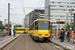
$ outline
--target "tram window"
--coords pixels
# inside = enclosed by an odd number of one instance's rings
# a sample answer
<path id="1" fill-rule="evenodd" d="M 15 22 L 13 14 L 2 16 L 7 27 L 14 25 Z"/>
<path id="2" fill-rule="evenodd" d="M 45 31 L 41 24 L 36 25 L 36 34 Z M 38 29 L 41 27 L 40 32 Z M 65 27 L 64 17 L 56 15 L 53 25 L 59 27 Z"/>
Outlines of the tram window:
<path id="1" fill-rule="evenodd" d="M 29 30 L 30 32 L 30 29 Z"/>
<path id="2" fill-rule="evenodd" d="M 42 30 L 48 30 L 48 21 L 39 21 L 39 28 L 37 29 Z"/>
<path id="3" fill-rule="evenodd" d="M 50 21 L 49 23 L 49 27 L 48 27 L 50 31 Z"/>
<path id="4" fill-rule="evenodd" d="M 25 31 L 27 29 L 21 29 L 21 31 Z"/>
<path id="5" fill-rule="evenodd" d="M 37 31 L 38 29 L 38 23 L 37 25 Z"/>
<path id="6" fill-rule="evenodd" d="M 36 25 L 35 27 L 35 31 L 37 29 Z"/>
<path id="7" fill-rule="evenodd" d="M 37 28 L 37 22 L 35 22 L 35 31 Z"/>
<path id="8" fill-rule="evenodd" d="M 20 29 L 15 29 L 18 31 L 20 31 Z"/>
<path id="9" fill-rule="evenodd" d="M 34 22 L 33 24 L 33 29 L 34 27 Z"/>
<path id="10" fill-rule="evenodd" d="M 37 31 L 38 29 L 38 20 L 37 22 Z"/>

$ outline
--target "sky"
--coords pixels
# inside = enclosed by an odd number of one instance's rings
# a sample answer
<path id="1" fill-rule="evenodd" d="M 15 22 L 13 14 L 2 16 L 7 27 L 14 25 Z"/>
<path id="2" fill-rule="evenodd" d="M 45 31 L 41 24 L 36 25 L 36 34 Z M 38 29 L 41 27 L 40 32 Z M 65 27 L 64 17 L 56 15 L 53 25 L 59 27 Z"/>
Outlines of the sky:
<path id="1" fill-rule="evenodd" d="M 24 19 L 26 14 L 27 14 L 33 10 L 39 8 L 40 10 L 40 7 L 44 7 L 45 6 L 44 2 L 45 4 L 45 0 L 0 0 L 0 20 L 3 21 L 3 25 L 4 23 L 4 19 L 7 19 L 8 21 L 8 3 L 10 3 L 10 21 L 16 23 L 16 24 L 20 24 L 23 25 L 23 19 Z M 6 23 L 8 22 L 7 20 Z M 24 12 L 24 10 L 25 10 L 25 11 Z"/>

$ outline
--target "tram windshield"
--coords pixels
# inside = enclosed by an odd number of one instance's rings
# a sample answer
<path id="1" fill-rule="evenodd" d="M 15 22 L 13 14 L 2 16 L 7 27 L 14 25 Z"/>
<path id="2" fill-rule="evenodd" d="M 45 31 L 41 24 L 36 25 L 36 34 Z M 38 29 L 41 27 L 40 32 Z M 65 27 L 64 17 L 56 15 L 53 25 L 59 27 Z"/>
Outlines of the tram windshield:
<path id="1" fill-rule="evenodd" d="M 41 30 L 49 30 L 49 22 L 47 21 L 40 21 L 38 22 L 39 26 L 38 29 Z"/>

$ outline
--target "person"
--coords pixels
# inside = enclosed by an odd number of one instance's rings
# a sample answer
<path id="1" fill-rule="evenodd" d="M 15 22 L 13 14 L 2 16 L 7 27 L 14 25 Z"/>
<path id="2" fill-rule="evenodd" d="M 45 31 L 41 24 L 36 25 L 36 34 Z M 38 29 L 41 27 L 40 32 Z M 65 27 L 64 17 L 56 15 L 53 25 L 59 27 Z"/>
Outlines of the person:
<path id="1" fill-rule="evenodd" d="M 75 29 L 74 32 L 72 34 L 71 43 L 75 43 Z"/>
<path id="2" fill-rule="evenodd" d="M 75 35 L 75 28 L 74 31 L 73 35 Z"/>
<path id="3" fill-rule="evenodd" d="M 16 36 L 16 32 L 14 27 L 13 32 L 13 36 L 15 37 Z"/>
<path id="4" fill-rule="evenodd" d="M 6 28 L 4 31 L 4 36 L 6 33 Z"/>
<path id="5" fill-rule="evenodd" d="M 74 29 L 72 41 L 72 43 L 75 43 L 75 29 Z"/>
<path id="6" fill-rule="evenodd" d="M 71 31 L 71 38 L 73 38 L 73 31 Z"/>
<path id="7" fill-rule="evenodd" d="M 67 29 L 67 41 L 70 42 L 70 32 L 68 28 Z"/>
<path id="8" fill-rule="evenodd" d="M 11 36 L 11 28 L 9 31 L 9 35 Z"/>
<path id="9" fill-rule="evenodd" d="M 62 29 L 60 35 L 60 41 L 63 42 L 64 42 L 64 35 L 65 37 L 64 29 Z"/>
<path id="10" fill-rule="evenodd" d="M 59 40 L 59 31 L 57 31 L 57 34 Z"/>
<path id="11" fill-rule="evenodd" d="M 74 34 L 72 39 L 71 37 L 71 43 L 75 43 L 75 36 Z"/>

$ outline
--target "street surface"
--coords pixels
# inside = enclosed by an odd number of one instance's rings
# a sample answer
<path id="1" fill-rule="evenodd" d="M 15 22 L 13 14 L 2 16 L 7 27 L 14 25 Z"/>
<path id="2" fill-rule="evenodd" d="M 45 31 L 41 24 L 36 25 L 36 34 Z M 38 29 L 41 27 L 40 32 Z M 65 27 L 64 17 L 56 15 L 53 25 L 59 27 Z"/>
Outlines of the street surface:
<path id="1" fill-rule="evenodd" d="M 66 50 L 64 49 L 59 46 L 58 46 L 51 42 L 44 42 L 46 41 L 40 42 L 36 42 L 33 40 L 32 39 L 29 35 L 30 34 L 23 34 L 21 35 L 16 39 L 9 44 L 4 48 L 2 49 L 5 50 Z"/>

